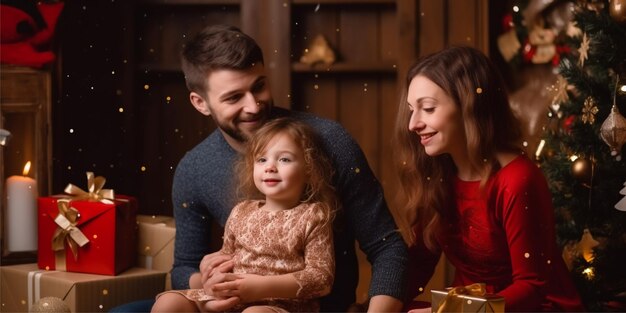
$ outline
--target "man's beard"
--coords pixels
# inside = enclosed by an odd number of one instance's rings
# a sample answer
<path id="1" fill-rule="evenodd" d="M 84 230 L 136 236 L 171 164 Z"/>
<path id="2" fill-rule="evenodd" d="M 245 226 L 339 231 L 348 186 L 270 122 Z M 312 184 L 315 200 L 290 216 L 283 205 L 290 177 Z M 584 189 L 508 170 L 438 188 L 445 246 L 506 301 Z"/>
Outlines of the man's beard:
<path id="1" fill-rule="evenodd" d="M 243 143 L 247 142 L 251 135 L 239 129 L 232 128 L 227 125 L 222 125 L 218 123 L 216 124 L 221 130 L 232 138 L 239 142 Z M 273 106 L 272 99 L 264 103 L 264 109 L 255 116 L 261 118 L 261 124 L 257 128 L 252 131 L 258 130 L 258 128 L 262 127 L 265 123 L 269 119 L 271 110 Z"/>
<path id="2" fill-rule="evenodd" d="M 239 130 L 234 129 L 227 127 L 218 124 L 218 127 L 225 133 L 229 136 L 237 141 L 242 143 L 247 142 L 250 136 Z"/>

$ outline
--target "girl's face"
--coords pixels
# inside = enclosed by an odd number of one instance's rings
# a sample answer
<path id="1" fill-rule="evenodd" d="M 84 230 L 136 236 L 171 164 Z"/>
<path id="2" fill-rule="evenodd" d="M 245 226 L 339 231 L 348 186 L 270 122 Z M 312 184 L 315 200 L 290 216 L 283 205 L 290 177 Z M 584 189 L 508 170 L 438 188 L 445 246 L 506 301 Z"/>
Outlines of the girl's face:
<path id="1" fill-rule="evenodd" d="M 303 151 L 289 135 L 283 134 L 279 134 L 270 140 L 262 153 L 255 157 L 254 171 L 253 176 L 255 185 L 266 197 L 266 208 L 273 210 L 288 209 L 296 206 L 299 202 L 304 191 L 307 180 L 305 163 Z"/>
<path id="2" fill-rule="evenodd" d="M 412 79 L 408 89 L 407 103 L 411 112 L 408 128 L 419 136 L 420 142 L 424 147 L 426 153 L 430 156 L 434 156 L 446 153 L 452 154 L 453 158 L 457 155 L 464 153 L 466 145 L 466 139 L 463 124 L 462 116 L 459 108 L 443 89 L 429 79 L 424 76 L 418 75 Z"/>

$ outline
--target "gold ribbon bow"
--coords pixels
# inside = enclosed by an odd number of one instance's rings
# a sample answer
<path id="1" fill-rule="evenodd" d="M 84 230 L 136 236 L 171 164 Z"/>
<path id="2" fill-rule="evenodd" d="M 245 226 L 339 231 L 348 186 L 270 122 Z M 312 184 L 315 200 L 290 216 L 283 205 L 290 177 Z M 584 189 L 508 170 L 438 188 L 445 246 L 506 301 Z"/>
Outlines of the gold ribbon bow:
<path id="1" fill-rule="evenodd" d="M 78 257 L 78 246 L 82 247 L 89 242 L 88 238 L 84 235 L 76 225 L 79 216 L 79 212 L 69 204 L 70 200 L 66 199 L 59 199 L 57 202 L 59 213 L 54 221 L 58 226 L 53 235 L 52 240 L 52 251 L 61 251 L 65 249 L 64 243 L 67 242 L 74 256 L 76 261 Z"/>
<path id="2" fill-rule="evenodd" d="M 99 201 L 108 204 L 115 204 L 111 201 L 115 198 L 113 189 L 102 189 L 106 181 L 104 177 L 100 176 L 94 177 L 94 172 L 87 172 L 88 187 L 89 193 L 76 186 L 70 183 L 66 187 L 64 191 L 68 194 L 72 195 L 72 200 L 78 200 Z"/>
<path id="3" fill-rule="evenodd" d="M 447 311 L 449 307 L 455 308 L 460 306 L 457 305 L 460 304 L 460 300 L 457 296 L 459 295 L 484 296 L 486 293 L 485 283 L 475 283 L 470 285 L 464 286 L 459 286 L 451 289 L 446 296 L 439 307 L 436 313 L 441 313 Z M 460 311 L 460 309 L 452 309 L 455 311 Z"/>

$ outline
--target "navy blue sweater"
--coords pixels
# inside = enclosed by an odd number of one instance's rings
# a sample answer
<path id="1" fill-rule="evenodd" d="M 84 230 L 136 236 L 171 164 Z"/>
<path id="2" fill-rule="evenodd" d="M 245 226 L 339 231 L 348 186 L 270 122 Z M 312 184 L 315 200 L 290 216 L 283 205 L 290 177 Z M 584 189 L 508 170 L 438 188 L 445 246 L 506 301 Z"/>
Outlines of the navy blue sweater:
<path id="1" fill-rule="evenodd" d="M 328 312 L 345 311 L 348 306 L 355 301 L 355 293 L 359 275 L 355 247 L 355 238 L 372 265 L 372 278 L 368 296 L 387 295 L 403 300 L 405 272 L 407 264 L 407 251 L 386 204 L 381 186 L 373 174 L 362 151 L 351 136 L 338 123 L 302 112 L 290 111 L 275 107 L 272 113 L 276 116 L 288 115 L 304 121 L 315 129 L 322 138 L 325 151 L 333 163 L 335 170 L 334 185 L 340 198 L 342 207 L 337 216 L 334 230 L 336 262 L 335 281 L 331 293 L 321 300 L 321 310 Z M 177 167 L 174 178 L 172 193 L 176 226 L 175 254 L 172 275 L 173 289 L 186 289 L 191 275 L 198 270 L 202 257 L 210 252 L 211 218 L 223 226 L 237 200 L 233 198 L 234 177 L 233 166 L 238 154 L 226 141 L 220 131 L 216 130 L 184 156 Z"/>

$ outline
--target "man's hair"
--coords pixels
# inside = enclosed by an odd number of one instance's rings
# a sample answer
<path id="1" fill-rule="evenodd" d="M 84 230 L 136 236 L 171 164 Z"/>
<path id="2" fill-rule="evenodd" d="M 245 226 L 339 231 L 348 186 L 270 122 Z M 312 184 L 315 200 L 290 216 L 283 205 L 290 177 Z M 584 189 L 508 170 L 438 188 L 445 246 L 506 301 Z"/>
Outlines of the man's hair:
<path id="1" fill-rule="evenodd" d="M 187 87 L 191 91 L 203 94 L 207 91 L 206 79 L 210 71 L 219 69 L 242 70 L 249 69 L 258 63 L 263 64 L 263 56 L 262 51 L 254 39 L 244 33 L 236 27 L 227 25 L 211 25 L 206 27 L 197 34 L 189 41 L 184 45 L 181 55 L 181 62 Z"/>

